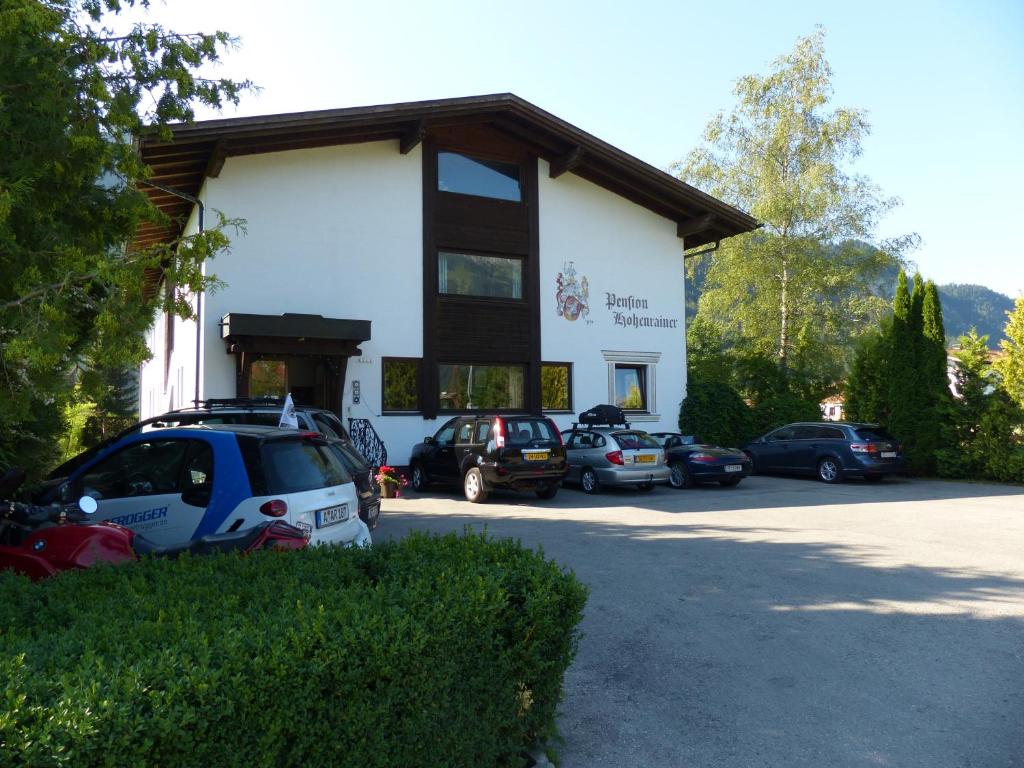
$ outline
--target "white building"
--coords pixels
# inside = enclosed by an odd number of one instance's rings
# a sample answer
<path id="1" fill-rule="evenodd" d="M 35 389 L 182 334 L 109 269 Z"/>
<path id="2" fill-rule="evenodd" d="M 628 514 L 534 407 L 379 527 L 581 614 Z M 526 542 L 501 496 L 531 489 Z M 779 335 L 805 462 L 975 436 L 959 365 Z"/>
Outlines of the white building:
<path id="1" fill-rule="evenodd" d="M 144 139 L 140 149 L 156 184 L 200 198 L 209 218 L 213 209 L 246 221 L 246 231 L 233 237 L 231 249 L 206 265 L 225 286 L 202 297 L 200 324 L 159 317 L 148 341 L 154 357 L 141 371 L 141 416 L 191 405 L 194 399 L 292 393 L 297 401 L 331 408 L 347 419 L 368 419 L 387 446 L 391 463 L 406 463 L 411 447 L 453 414 L 473 410 L 543 410 L 564 428 L 591 405 L 613 401 L 626 407 L 632 421 L 649 430 L 675 430 L 686 387 L 683 251 L 751 230 L 756 220 L 512 95 L 501 95 L 203 122 L 175 129 L 172 143 Z M 143 229 L 137 237 L 141 245 L 196 230 L 199 209 L 188 201 L 154 188 L 150 197 L 180 223 L 169 230 Z"/>

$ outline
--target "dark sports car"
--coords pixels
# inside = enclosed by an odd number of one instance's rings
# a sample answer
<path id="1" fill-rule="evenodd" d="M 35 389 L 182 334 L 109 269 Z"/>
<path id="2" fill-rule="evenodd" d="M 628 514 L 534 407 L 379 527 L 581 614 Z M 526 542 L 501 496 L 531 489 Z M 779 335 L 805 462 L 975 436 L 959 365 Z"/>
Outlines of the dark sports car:
<path id="1" fill-rule="evenodd" d="M 671 471 L 670 484 L 677 489 L 688 488 L 699 482 L 717 482 L 724 486 L 737 486 L 742 479 L 750 474 L 752 466 L 749 457 L 738 449 L 720 447 L 701 443 L 693 436 L 664 432 L 651 434 L 662 446 L 666 453 L 666 461 Z"/>

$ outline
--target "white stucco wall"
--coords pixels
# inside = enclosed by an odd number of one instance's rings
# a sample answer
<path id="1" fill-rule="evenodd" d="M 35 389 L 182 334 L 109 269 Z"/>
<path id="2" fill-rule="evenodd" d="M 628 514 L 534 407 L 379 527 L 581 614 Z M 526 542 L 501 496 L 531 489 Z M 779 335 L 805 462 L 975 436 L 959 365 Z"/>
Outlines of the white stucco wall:
<path id="1" fill-rule="evenodd" d="M 597 404 L 610 402 L 609 366 L 615 361 L 653 364 L 653 381 L 648 385 L 654 399 L 652 415 L 635 417 L 632 421 L 648 431 L 676 430 L 686 383 L 685 346 L 685 309 L 683 243 L 676 235 L 675 223 L 568 172 L 551 180 L 547 163 L 541 159 L 539 170 L 542 357 L 546 361 L 573 361 L 574 405 L 577 413 Z M 565 274 L 571 261 L 580 285 L 585 276 L 589 288 L 588 311 L 571 321 L 558 313 L 557 280 L 559 273 Z M 652 318 L 669 327 L 639 327 L 628 324 L 640 318 Z M 562 426 L 567 426 L 573 417 L 557 415 L 552 417 Z M 627 305 L 609 307 L 610 294 Z"/>
<path id="2" fill-rule="evenodd" d="M 141 366 L 139 381 L 140 415 L 143 419 L 160 414 L 173 409 L 191 406 L 196 396 L 195 366 L 196 362 L 196 325 L 194 321 L 184 321 L 174 316 L 170 317 L 159 311 L 147 336 L 147 343 L 152 355 L 151 359 Z M 174 322 L 174 340 L 165 378 L 165 331 L 167 322 Z M 186 227 L 186 232 L 195 232 L 197 227 L 197 216 L 194 210 Z"/>
<path id="3" fill-rule="evenodd" d="M 235 359 L 226 353 L 218 322 L 227 313 L 277 314 L 293 312 L 371 321 L 372 340 L 362 343 L 363 357 L 349 359 L 341 416 L 370 418 L 388 447 L 391 463 L 406 464 L 411 447 L 447 419 L 381 415 L 381 357 L 422 357 L 422 160 L 420 147 L 402 156 L 395 141 L 378 142 L 228 158 L 218 178 L 208 179 L 201 193 L 212 223 L 215 209 L 246 220 L 246 232 L 232 235 L 232 249 L 209 263 L 207 270 L 226 284 L 221 290 L 204 296 L 201 398 L 236 396 Z M 609 401 L 609 364 L 605 353 L 625 353 L 642 362 L 658 357 L 654 372 L 655 415 L 637 425 L 649 429 L 674 429 L 685 385 L 683 243 L 676 237 L 674 223 L 569 173 L 552 181 L 545 161 L 539 161 L 542 356 L 545 361 L 573 363 L 573 400 L 576 411 Z M 159 317 L 150 338 L 154 359 L 142 369 L 141 401 L 143 417 L 191 403 L 194 396 L 195 325 L 178 321 L 168 389 L 163 388 L 163 319 Z M 589 283 L 589 314 L 572 322 L 556 314 L 556 278 L 570 260 Z M 626 314 L 675 320 L 676 328 L 638 328 L 616 324 L 606 293 L 647 301 L 647 308 L 622 309 Z M 360 381 L 361 403 L 352 404 L 352 380 Z M 572 423 L 572 414 L 551 415 L 562 428 Z"/>

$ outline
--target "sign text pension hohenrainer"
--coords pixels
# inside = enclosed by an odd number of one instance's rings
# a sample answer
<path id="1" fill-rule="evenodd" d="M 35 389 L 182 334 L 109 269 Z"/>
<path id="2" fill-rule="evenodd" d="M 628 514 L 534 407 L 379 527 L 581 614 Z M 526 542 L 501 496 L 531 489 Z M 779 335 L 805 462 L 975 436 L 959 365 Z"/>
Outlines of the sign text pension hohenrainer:
<path id="1" fill-rule="evenodd" d="M 612 312 L 614 325 L 624 327 L 639 328 L 643 327 L 664 328 L 678 328 L 678 319 L 661 316 L 639 314 L 634 310 L 648 310 L 648 300 L 632 295 L 622 297 L 610 292 L 606 292 L 606 308 Z"/>

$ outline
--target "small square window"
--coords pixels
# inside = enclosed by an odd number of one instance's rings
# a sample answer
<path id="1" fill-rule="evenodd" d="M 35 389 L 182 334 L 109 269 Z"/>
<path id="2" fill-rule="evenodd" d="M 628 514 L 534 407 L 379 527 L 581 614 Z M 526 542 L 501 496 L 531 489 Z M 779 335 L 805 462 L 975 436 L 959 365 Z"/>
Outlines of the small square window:
<path id="1" fill-rule="evenodd" d="M 541 391 L 542 409 L 546 411 L 572 411 L 572 365 L 568 363 L 541 363 Z"/>
<path id="2" fill-rule="evenodd" d="M 382 375 L 383 379 L 382 412 L 416 412 L 420 410 L 420 381 L 421 363 L 420 359 L 402 358 L 384 358 L 382 364 Z"/>
<path id="3" fill-rule="evenodd" d="M 614 377 L 614 390 L 615 404 L 624 410 L 637 411 L 647 411 L 647 365 L 623 364 L 615 364 Z"/>

